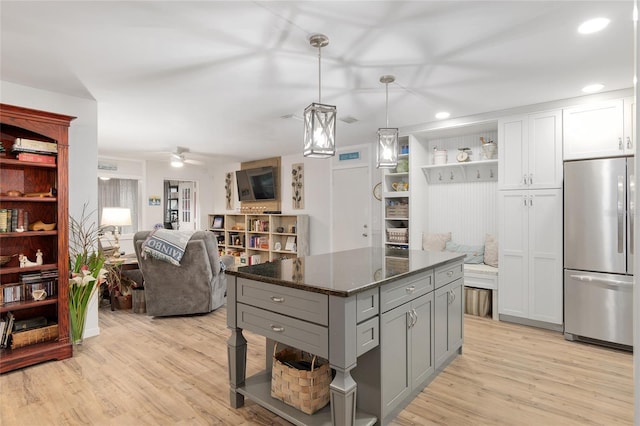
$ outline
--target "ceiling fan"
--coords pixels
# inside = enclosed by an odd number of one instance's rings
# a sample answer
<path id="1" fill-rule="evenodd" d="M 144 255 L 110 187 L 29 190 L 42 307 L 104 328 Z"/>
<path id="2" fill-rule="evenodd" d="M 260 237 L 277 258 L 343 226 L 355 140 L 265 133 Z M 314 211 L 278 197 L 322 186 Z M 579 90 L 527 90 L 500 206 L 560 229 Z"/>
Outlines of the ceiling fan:
<path id="1" fill-rule="evenodd" d="M 206 164 L 203 161 L 197 160 L 191 158 L 187 158 L 190 151 L 188 148 L 178 146 L 175 151 L 170 153 L 170 162 L 171 166 L 176 167 L 183 167 L 185 163 L 189 164 L 198 165 L 202 165 Z"/>

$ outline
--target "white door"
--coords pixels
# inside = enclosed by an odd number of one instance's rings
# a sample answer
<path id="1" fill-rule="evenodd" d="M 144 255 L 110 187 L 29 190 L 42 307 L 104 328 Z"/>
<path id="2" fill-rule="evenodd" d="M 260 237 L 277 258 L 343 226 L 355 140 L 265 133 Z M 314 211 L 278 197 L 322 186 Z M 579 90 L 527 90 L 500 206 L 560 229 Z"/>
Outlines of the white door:
<path id="1" fill-rule="evenodd" d="M 563 110 L 563 138 L 564 160 L 618 156 L 625 155 L 625 142 L 623 138 L 624 123 L 623 114 L 623 99 L 618 99 L 596 104 L 589 104 Z"/>
<path id="2" fill-rule="evenodd" d="M 558 188 L 562 188 L 562 114 L 561 110 L 553 110 L 530 115 L 529 117 L 528 162 L 528 170 L 527 181 L 529 189 Z"/>
<path id="3" fill-rule="evenodd" d="M 196 187 L 195 182 L 187 181 L 179 182 L 179 230 L 195 230 L 197 221 L 196 214 Z"/>
<path id="4" fill-rule="evenodd" d="M 333 170 L 332 205 L 332 251 L 346 250 L 370 246 L 370 213 L 371 191 L 369 181 L 369 168 L 365 167 L 339 168 Z"/>
<path id="5" fill-rule="evenodd" d="M 524 176 L 528 170 L 525 150 L 527 149 L 528 135 L 528 123 L 526 114 L 500 119 L 499 121 L 498 140 L 499 144 L 498 153 L 499 160 L 498 167 L 498 183 L 500 189 L 521 189 L 525 188 Z"/>

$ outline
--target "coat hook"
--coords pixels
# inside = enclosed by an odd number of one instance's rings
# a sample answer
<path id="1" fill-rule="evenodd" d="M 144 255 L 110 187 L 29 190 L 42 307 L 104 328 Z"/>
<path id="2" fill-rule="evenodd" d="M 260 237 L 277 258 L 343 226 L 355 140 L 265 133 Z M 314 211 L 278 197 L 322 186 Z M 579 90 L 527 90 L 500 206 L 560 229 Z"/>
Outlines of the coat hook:
<path id="1" fill-rule="evenodd" d="M 493 169 L 490 169 L 490 177 L 493 178 L 494 176 L 494 174 Z"/>
<path id="2" fill-rule="evenodd" d="M 477 179 L 480 179 L 481 177 L 481 175 L 479 169 L 477 171 Z"/>
<path id="3" fill-rule="evenodd" d="M 450 175 L 450 180 L 454 180 L 454 175 L 453 170 Z"/>
<path id="4" fill-rule="evenodd" d="M 438 173 L 438 180 L 441 181 L 442 181 L 442 174 L 440 173 Z"/>

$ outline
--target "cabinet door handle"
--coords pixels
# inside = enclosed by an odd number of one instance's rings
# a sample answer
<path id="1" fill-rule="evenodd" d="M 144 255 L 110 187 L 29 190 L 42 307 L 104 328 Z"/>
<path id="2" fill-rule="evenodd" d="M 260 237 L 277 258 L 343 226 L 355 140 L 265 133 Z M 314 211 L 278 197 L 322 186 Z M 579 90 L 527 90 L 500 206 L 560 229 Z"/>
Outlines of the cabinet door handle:
<path id="1" fill-rule="evenodd" d="M 623 142 L 621 137 L 618 138 L 619 142 L 619 150 L 623 150 Z"/>
<path id="2" fill-rule="evenodd" d="M 411 286 L 406 288 L 406 292 L 410 294 L 414 292 L 416 289 L 417 288 L 413 285 Z"/>
<path id="3" fill-rule="evenodd" d="M 631 141 L 629 136 L 627 136 L 627 149 L 631 149 Z"/>
<path id="4" fill-rule="evenodd" d="M 531 174 L 529 174 L 529 185 L 532 185 L 533 183 L 533 175 Z"/>
<path id="5" fill-rule="evenodd" d="M 413 321 L 412 327 L 416 325 L 418 321 L 418 315 L 416 311 L 414 310 L 416 309 L 412 309 L 413 314 L 414 318 L 414 323 Z"/>
<path id="6" fill-rule="evenodd" d="M 275 332 L 276 332 L 280 333 L 285 331 L 284 327 L 272 324 L 270 324 L 270 328 Z"/>
<path id="7" fill-rule="evenodd" d="M 523 174 L 522 184 L 525 185 L 527 184 L 527 175 L 525 174 Z"/>
<path id="8" fill-rule="evenodd" d="M 275 296 L 271 296 L 270 298 L 273 302 L 278 303 L 283 303 L 285 301 L 284 297 Z"/>
<path id="9" fill-rule="evenodd" d="M 414 320 L 413 313 L 412 311 L 408 311 L 407 314 L 408 318 L 407 325 L 408 330 L 410 328 L 414 325 Z"/>

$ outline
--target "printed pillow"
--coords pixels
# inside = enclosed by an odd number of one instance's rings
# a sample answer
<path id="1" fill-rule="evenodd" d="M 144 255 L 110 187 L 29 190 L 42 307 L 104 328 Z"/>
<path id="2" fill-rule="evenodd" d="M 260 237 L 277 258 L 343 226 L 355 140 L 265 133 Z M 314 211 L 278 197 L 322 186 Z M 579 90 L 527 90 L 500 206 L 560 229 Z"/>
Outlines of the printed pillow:
<path id="1" fill-rule="evenodd" d="M 498 268 L 498 241 L 496 237 L 486 233 L 485 242 L 484 259 L 484 263 L 490 266 Z"/>
<path id="2" fill-rule="evenodd" d="M 451 242 L 447 242 L 445 248 L 446 251 L 466 254 L 464 261 L 464 263 L 473 264 L 479 264 L 483 263 L 484 259 L 484 246 L 461 245 L 456 243 Z"/>
<path id="3" fill-rule="evenodd" d="M 451 232 L 446 233 L 441 233 L 423 234 L 422 250 L 430 251 L 444 251 L 447 242 L 451 240 Z"/>

